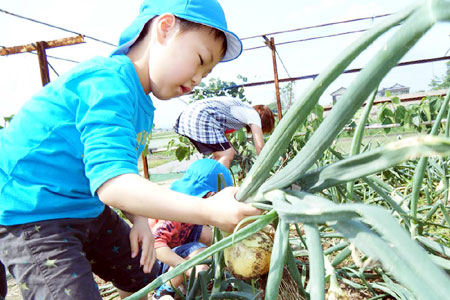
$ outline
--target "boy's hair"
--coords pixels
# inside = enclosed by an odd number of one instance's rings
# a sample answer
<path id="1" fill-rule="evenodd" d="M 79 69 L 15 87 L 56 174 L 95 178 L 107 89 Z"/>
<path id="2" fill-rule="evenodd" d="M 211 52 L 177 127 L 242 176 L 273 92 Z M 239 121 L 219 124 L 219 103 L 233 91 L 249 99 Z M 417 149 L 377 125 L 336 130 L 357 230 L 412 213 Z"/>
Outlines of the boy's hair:
<path id="1" fill-rule="evenodd" d="M 204 25 L 199 23 L 193 22 L 180 18 L 176 17 L 180 27 L 180 33 L 186 32 L 199 29 L 202 28 L 208 28 L 214 36 L 215 39 L 221 41 L 222 43 L 222 56 L 226 53 L 227 49 L 227 40 L 225 35 L 224 32 L 215 28 Z"/>
<path id="2" fill-rule="evenodd" d="M 258 113 L 260 115 L 261 121 L 262 130 L 264 134 L 268 134 L 272 132 L 274 128 L 275 124 L 275 118 L 273 113 L 269 107 L 264 105 L 254 105 L 253 107 Z"/>
<path id="3" fill-rule="evenodd" d="M 203 28 L 209 29 L 214 36 L 215 39 L 222 42 L 222 57 L 226 53 L 227 47 L 227 41 L 224 32 L 215 28 L 198 23 L 186 20 L 175 16 L 178 24 L 180 27 L 180 33 L 183 33 Z M 138 38 L 134 44 L 138 43 L 142 40 L 149 34 L 152 21 L 153 23 L 154 18 L 153 18 L 147 22 L 140 34 Z"/>

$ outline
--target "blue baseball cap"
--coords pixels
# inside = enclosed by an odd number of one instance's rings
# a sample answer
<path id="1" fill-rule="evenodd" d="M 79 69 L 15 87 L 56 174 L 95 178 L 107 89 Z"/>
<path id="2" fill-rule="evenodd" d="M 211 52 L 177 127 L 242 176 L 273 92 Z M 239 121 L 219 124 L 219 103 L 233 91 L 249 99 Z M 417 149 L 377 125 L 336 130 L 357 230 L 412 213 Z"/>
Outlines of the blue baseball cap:
<path id="1" fill-rule="evenodd" d="M 227 49 L 225 54 L 221 61 L 223 62 L 230 61 L 238 57 L 242 51 L 242 43 L 236 34 L 228 30 L 225 16 L 222 8 L 216 0 L 145 0 L 141 6 L 139 15 L 126 30 L 121 33 L 118 47 L 111 54 L 126 54 L 131 46 L 137 39 L 145 24 L 154 17 L 167 13 L 171 13 L 180 18 L 212 27 L 222 31 L 226 35 Z"/>
<path id="2" fill-rule="evenodd" d="M 233 182 L 230 171 L 223 165 L 219 162 L 215 160 L 207 158 L 204 158 L 196 161 L 190 165 L 183 177 L 173 182 L 170 188 L 172 190 L 193 196 L 202 197 L 211 191 L 216 192 L 218 191 L 218 175 L 222 174 L 225 180 L 225 184 L 222 188 L 233 185 Z"/>

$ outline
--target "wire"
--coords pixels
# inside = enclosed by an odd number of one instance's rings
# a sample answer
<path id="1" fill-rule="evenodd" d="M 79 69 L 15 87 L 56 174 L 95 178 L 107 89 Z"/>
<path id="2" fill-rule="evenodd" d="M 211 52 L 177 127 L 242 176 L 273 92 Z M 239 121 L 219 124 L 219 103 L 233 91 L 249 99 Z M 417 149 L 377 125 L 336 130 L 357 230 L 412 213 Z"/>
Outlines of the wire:
<path id="1" fill-rule="evenodd" d="M 298 31 L 315 28 L 347 23 L 370 19 L 374 20 L 372 19 L 388 16 L 391 14 L 385 14 L 369 17 L 365 17 L 347 20 L 315 25 L 309 26 L 288 30 L 269 33 L 264 35 L 275 35 L 285 33 Z M 91 36 L 85 35 L 71 30 L 34 19 L 26 17 L 0 9 L 0 13 L 1 12 L 20 18 L 43 25 L 61 30 L 78 35 L 82 35 L 86 38 L 112 46 L 116 48 L 116 45 L 96 38 Z M 366 31 L 367 29 L 347 32 L 331 35 L 314 37 L 305 39 L 289 41 L 276 44 L 277 45 L 282 45 L 291 43 L 302 42 L 311 40 L 337 36 L 349 34 Z M 259 46 L 257 47 L 243 49 L 243 51 L 255 50 L 256 49 L 264 48 L 266 46 Z M 242 40 L 246 40 L 263 36 L 263 35 L 257 35 L 240 39 Z"/>
<path id="2" fill-rule="evenodd" d="M 279 59 L 283 67 L 289 78 L 291 78 L 291 77 L 282 59 L 277 50 L 275 50 L 275 52 Z"/>
<path id="3" fill-rule="evenodd" d="M 61 30 L 78 35 L 82 35 L 86 38 L 115 47 L 118 45 L 102 40 L 98 39 L 94 37 L 86 35 L 61 27 L 44 22 L 34 19 L 26 17 L 0 9 L 0 13 L 1 12 L 8 14 L 12 16 L 20 18 L 43 25 L 53 28 Z M 275 35 L 285 33 L 298 31 L 315 28 L 347 23 L 359 21 L 363 20 L 372 19 L 388 16 L 391 14 L 385 14 L 369 17 L 365 17 L 347 20 L 328 23 L 309 26 L 288 30 L 269 33 L 264 35 Z M 316 39 L 341 35 L 355 33 L 361 31 L 356 31 L 352 32 L 348 32 L 335 35 L 317 37 L 306 39 L 286 42 L 277 44 L 280 45 L 297 42 L 301 42 Z M 263 35 L 257 35 L 244 38 L 241 38 L 241 40 L 246 40 L 263 36 Z M 265 46 L 261 46 L 259 47 L 249 48 L 243 50 L 252 50 L 262 48 Z"/>
<path id="4" fill-rule="evenodd" d="M 281 31 L 241 38 L 241 40 L 246 40 L 265 36 L 274 35 L 323 27 L 359 21 L 370 19 L 374 20 L 376 18 L 385 17 L 391 15 L 390 13 L 387 14 L 346 20 L 315 25 Z M 61 30 L 78 35 L 82 35 L 86 38 L 112 46 L 116 48 L 117 45 L 99 39 L 57 26 L 13 13 L 0 9 L 1 12 L 20 18 L 43 25 Z M 328 35 L 312 37 L 310 38 L 281 42 L 274 45 L 278 46 L 292 43 L 303 42 L 313 40 L 339 36 L 367 31 L 368 29 L 351 31 Z M 282 64 L 289 78 L 280 81 L 292 81 L 311 78 L 315 78 L 318 74 L 309 75 L 293 78 L 289 74 L 285 65 L 278 52 L 276 50 L 276 53 Z M 253 83 L 238 85 L 236 86 L 254 86 L 256 85 L 273 83 L 273 81 L 264 81 L 266 82 Z M 75 63 L 79 63 L 78 61 L 52 56 L 46 56 L 49 58 L 61 60 Z M 243 49 L 243 51 L 255 50 L 256 49 L 265 48 L 266 45 Z M 359 69 L 344 71 L 344 73 L 351 73 Z M 446 56 L 450 50 L 449 48 L 444 56 Z M 56 74 L 58 73 L 51 67 Z M 0 46 L 2 48 L 7 48 L 3 46 Z M 406 65 L 406 63 L 398 65 Z M 34 52 L 28 52 L 34 54 Z"/>
<path id="5" fill-rule="evenodd" d="M 0 9 L 0 13 L 1 12 L 20 18 L 46 26 L 64 31 L 75 34 L 79 35 L 83 35 L 86 38 L 109 45 L 115 47 L 117 47 L 117 45 L 109 42 L 98 39 L 97 38 L 82 34 L 81 33 L 70 30 L 57 26 L 47 23 L 37 20 L 19 15 Z"/>
<path id="6" fill-rule="evenodd" d="M 340 36 L 350 34 L 358 33 L 363 32 L 369 30 L 367 29 L 361 29 L 363 30 L 358 30 L 345 32 L 334 34 L 322 36 L 318 36 L 304 39 L 295 40 L 284 42 L 276 43 L 275 46 L 277 46 L 294 43 L 303 42 L 313 40 L 326 38 Z M 267 47 L 264 45 L 262 46 L 258 46 L 250 48 L 243 49 L 243 51 L 247 51 L 259 49 Z"/>
<path id="7" fill-rule="evenodd" d="M 450 56 L 442 56 L 444 57 L 439 57 L 409 61 L 399 63 L 394 67 L 398 67 L 419 64 L 428 63 L 445 60 L 449 60 Z M 274 84 L 274 80 L 269 80 L 267 81 L 263 81 L 250 83 L 246 83 L 232 86 L 224 88 L 224 90 L 232 88 L 250 87 L 270 84 Z M 280 82 L 288 82 L 308 79 L 312 79 L 316 78 L 319 74 L 311 74 L 309 75 L 305 75 L 297 77 L 285 78 L 277 80 Z M 363 69 L 359 68 L 349 69 L 342 72 L 343 74 L 354 73 L 360 72 Z"/>
<path id="8" fill-rule="evenodd" d="M 292 32 L 298 31 L 315 28 L 324 27 L 334 25 L 347 23 L 364 20 L 371 19 L 388 16 L 392 14 L 382 14 L 384 15 L 380 15 L 369 17 L 365 17 L 347 20 L 328 23 L 309 26 L 293 29 L 275 32 L 264 34 L 257 35 L 243 38 L 241 38 L 241 40 L 245 40 L 264 36 L 273 35 Z"/>
<path id="9" fill-rule="evenodd" d="M 81 62 L 69 59 L 58 57 L 47 55 L 47 58 L 49 58 L 65 61 L 74 63 L 78 63 L 77 64 Z M 36 53 L 32 52 L 30 53 L 38 55 Z"/>
<path id="10" fill-rule="evenodd" d="M 48 66 L 52 69 L 55 74 L 59 77 L 59 74 L 58 73 L 51 64 L 47 61 Z"/>

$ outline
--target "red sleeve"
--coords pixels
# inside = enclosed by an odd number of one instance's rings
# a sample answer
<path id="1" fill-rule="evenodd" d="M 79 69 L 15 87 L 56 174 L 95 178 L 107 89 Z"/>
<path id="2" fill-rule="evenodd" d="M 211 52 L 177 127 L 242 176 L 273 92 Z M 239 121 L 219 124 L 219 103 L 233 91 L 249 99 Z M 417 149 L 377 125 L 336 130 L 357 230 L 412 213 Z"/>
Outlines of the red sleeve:
<path id="1" fill-rule="evenodd" d="M 168 246 L 169 248 L 173 248 L 182 245 L 186 240 L 195 225 L 191 224 L 177 222 L 171 221 L 158 220 L 158 222 L 152 227 L 152 231 L 155 239 L 155 243 L 154 247 L 157 248 Z"/>

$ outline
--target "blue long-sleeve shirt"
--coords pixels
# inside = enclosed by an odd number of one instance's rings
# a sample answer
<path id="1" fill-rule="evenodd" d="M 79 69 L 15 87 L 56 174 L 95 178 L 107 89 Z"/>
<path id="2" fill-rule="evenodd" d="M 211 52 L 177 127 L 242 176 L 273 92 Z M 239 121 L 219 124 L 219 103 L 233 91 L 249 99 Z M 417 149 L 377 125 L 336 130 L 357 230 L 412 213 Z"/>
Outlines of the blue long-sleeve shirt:
<path id="1" fill-rule="evenodd" d="M 13 225 L 51 219 L 68 218 L 90 218 L 98 216 L 104 208 L 104 204 L 97 197 L 96 190 L 106 181 L 116 176 L 127 173 L 138 173 L 137 162 L 153 123 L 154 107 L 150 97 L 144 91 L 131 61 L 124 55 L 114 55 L 110 57 L 95 58 L 80 64 L 72 70 L 47 85 L 30 99 L 15 116 L 8 127 L 0 130 L 0 225 Z"/>

